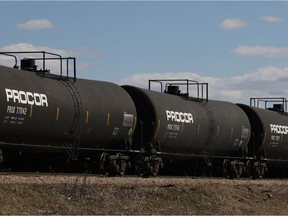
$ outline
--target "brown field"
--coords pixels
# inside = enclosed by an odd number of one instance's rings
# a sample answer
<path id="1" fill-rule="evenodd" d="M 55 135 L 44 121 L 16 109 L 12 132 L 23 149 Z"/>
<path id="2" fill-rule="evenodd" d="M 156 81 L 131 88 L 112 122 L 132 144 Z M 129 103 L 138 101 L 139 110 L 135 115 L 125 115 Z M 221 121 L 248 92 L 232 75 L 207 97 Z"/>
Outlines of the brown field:
<path id="1" fill-rule="evenodd" d="M 32 215 L 59 214 L 63 215 L 68 214 L 86 215 L 91 214 L 111 215 L 115 214 L 144 215 L 150 214 L 165 215 L 217 214 L 223 215 L 240 214 L 275 215 L 288 213 L 288 180 L 248 180 L 208 179 L 178 178 L 148 178 L 132 177 L 122 178 L 118 177 L 112 178 L 105 178 L 83 175 L 66 177 L 57 175 L 38 176 L 12 175 L 1 174 L 0 177 L 0 214 L 27 214 Z"/>

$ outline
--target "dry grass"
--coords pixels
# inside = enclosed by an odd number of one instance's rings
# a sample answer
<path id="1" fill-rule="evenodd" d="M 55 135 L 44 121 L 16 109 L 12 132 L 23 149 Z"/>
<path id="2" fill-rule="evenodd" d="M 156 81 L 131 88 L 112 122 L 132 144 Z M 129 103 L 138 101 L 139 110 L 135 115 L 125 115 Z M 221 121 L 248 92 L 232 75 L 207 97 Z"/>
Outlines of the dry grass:
<path id="1" fill-rule="evenodd" d="M 0 178 L 0 214 L 31 214 L 35 215 L 56 214 L 75 214 L 79 215 L 96 214 L 142 214 L 178 215 L 197 214 L 274 214 L 287 214 L 288 210 L 288 180 L 263 180 L 259 181 L 249 180 L 230 180 L 179 178 L 166 179 L 154 178 L 145 179 L 136 177 L 134 178 L 104 178 L 88 176 L 76 176 L 72 177 L 54 176 L 14 176 L 2 175 Z"/>

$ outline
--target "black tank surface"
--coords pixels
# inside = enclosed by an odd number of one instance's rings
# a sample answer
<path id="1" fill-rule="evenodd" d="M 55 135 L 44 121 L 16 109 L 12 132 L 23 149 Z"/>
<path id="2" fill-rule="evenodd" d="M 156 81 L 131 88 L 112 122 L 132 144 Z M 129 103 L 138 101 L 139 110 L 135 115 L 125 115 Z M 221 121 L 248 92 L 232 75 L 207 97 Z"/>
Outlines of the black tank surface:
<path id="1" fill-rule="evenodd" d="M 0 68 L 0 141 L 4 146 L 9 143 L 12 144 L 45 146 L 47 150 L 56 149 L 62 149 L 64 143 L 71 145 L 75 144 L 75 138 L 80 148 L 110 148 L 111 146 L 120 148 L 120 144 L 129 140 L 132 135 L 135 122 L 136 114 L 135 106 L 129 95 L 120 87 L 112 83 L 79 79 L 69 82 L 64 80 L 46 76 L 38 75 L 34 72 L 14 69 L 2 66 Z"/>
<path id="2" fill-rule="evenodd" d="M 135 133 L 136 138 L 143 136 L 146 143 L 156 143 L 156 148 L 164 154 L 185 154 L 199 155 L 216 153 L 222 155 L 233 152 L 246 147 L 250 133 L 250 125 L 248 119 L 243 111 L 238 107 L 231 103 L 215 101 L 203 102 L 197 102 L 184 99 L 178 96 L 142 89 L 131 86 L 122 87 L 130 94 L 134 101 L 137 109 L 138 120 L 141 121 L 143 126 L 138 122 Z M 141 145 L 140 140 L 137 144 Z"/>
<path id="3" fill-rule="evenodd" d="M 94 81 L 79 79 L 76 80 L 75 87 L 80 93 L 83 106 L 82 111 L 83 115 L 82 122 L 83 128 L 82 126 L 81 141 L 82 147 L 95 148 L 105 148 L 122 149 L 128 147 L 128 141 L 130 141 L 136 125 L 136 109 L 134 103 L 128 93 L 119 86 L 112 83 L 100 81 Z M 120 147 L 119 142 L 120 143 L 124 144 Z"/>
<path id="4" fill-rule="evenodd" d="M 255 154 L 260 157 L 271 159 L 282 160 L 288 160 L 288 150 L 287 146 L 288 142 L 288 116 L 275 111 L 263 109 L 242 104 L 238 104 L 246 113 L 250 120 L 252 130 L 251 143 L 249 143 L 249 150 L 251 155 Z"/>
<path id="5" fill-rule="evenodd" d="M 242 153 L 245 151 L 249 141 L 251 130 L 250 122 L 244 111 L 236 105 L 232 103 L 223 101 L 209 100 L 207 105 L 211 113 L 211 119 L 210 121 L 212 125 L 213 131 L 211 139 L 211 149 L 214 154 L 225 156 L 232 155 L 238 153 Z"/>

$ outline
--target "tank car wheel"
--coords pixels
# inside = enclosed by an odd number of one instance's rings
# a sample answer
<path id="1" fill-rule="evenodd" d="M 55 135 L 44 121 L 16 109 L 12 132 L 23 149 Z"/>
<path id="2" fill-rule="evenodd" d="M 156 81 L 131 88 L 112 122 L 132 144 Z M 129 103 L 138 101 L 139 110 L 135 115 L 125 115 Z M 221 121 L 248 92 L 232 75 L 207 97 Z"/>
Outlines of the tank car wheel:
<path id="1" fill-rule="evenodd" d="M 116 174 L 119 174 L 120 176 L 124 176 L 125 172 L 126 174 L 127 168 L 130 168 L 131 166 L 130 160 L 129 156 L 124 155 L 120 153 L 118 153 L 113 157 L 113 161 L 115 161 L 114 166 L 115 171 L 116 169 Z"/>
<path id="2" fill-rule="evenodd" d="M 155 177 L 157 176 L 161 168 L 162 169 L 163 167 L 163 163 L 162 158 L 158 157 L 153 157 L 152 162 L 152 176 Z"/>
<path id="3" fill-rule="evenodd" d="M 4 161 L 2 149 L 0 149 L 0 165 L 2 165 Z"/>
<path id="4" fill-rule="evenodd" d="M 264 175 L 265 175 L 267 171 L 267 167 L 266 163 L 256 162 L 255 171 L 255 178 L 257 178 L 262 179 Z"/>
<path id="5" fill-rule="evenodd" d="M 234 178 L 241 178 L 239 177 L 243 174 L 244 168 L 244 164 L 241 162 L 237 160 L 233 161 L 232 160 L 231 167 L 231 177 Z"/>
<path id="6" fill-rule="evenodd" d="M 253 178 L 254 174 L 253 169 L 253 164 L 251 160 L 247 160 L 245 167 L 246 167 L 246 176 L 250 178 Z"/>
<path id="7" fill-rule="evenodd" d="M 124 176 L 126 172 L 127 166 L 127 162 L 125 160 L 121 160 L 119 163 L 119 172 L 120 176 Z"/>
<path id="8" fill-rule="evenodd" d="M 231 161 L 229 159 L 225 159 L 223 162 L 223 173 L 225 177 L 230 178 L 231 176 Z"/>
<path id="9" fill-rule="evenodd" d="M 154 177 L 156 177 L 158 174 L 160 170 L 160 168 L 163 168 L 163 165 L 162 158 L 154 156 L 150 156 L 152 157 L 148 157 L 145 162 L 147 163 L 145 164 L 146 172 L 145 172 L 148 176 L 150 175 Z"/>
<path id="10" fill-rule="evenodd" d="M 154 156 L 149 156 L 145 157 L 143 156 L 139 156 L 137 160 L 135 168 L 137 175 L 143 177 L 147 177 L 151 176 L 156 177 L 158 174 L 161 168 L 163 168 L 163 165 L 162 158 Z"/>
<path id="11" fill-rule="evenodd" d="M 152 172 L 152 176 L 155 177 L 158 175 L 160 169 L 160 165 L 161 164 L 157 163 L 155 165 L 154 163 L 152 170 L 153 168 Z"/>
<path id="12" fill-rule="evenodd" d="M 134 173 L 135 174 L 141 177 L 142 177 L 143 173 L 143 156 L 141 155 L 136 155 L 134 159 L 133 165 Z"/>
<path id="13" fill-rule="evenodd" d="M 109 175 L 110 159 L 110 157 L 108 153 L 102 153 L 101 157 L 100 158 L 100 169 L 101 173 L 102 173 L 107 176 Z"/>

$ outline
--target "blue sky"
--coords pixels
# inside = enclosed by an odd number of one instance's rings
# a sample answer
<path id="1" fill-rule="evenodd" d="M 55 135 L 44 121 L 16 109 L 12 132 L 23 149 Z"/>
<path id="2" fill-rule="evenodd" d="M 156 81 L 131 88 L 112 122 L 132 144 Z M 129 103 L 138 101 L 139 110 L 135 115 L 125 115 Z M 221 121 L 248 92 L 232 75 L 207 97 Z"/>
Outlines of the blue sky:
<path id="1" fill-rule="evenodd" d="M 187 1 L 140 1 L 93 1 L 79 2 L 75 1 L 49 2 L 10 2 L 0 2 L 0 51 L 30 50 L 43 50 L 60 53 L 64 56 L 73 56 L 77 58 L 78 76 L 83 78 L 108 81 L 120 84 L 129 84 L 147 88 L 148 79 L 161 78 L 187 78 L 209 83 L 210 98 L 238 102 L 249 103 L 249 97 L 264 97 L 281 96 L 288 97 L 288 89 L 286 83 L 288 76 L 288 2 L 283 1 L 275 2 L 244 2 L 211 1 L 207 2 Z M 5 59 L 1 57 L 0 64 L 7 64 Z"/>

